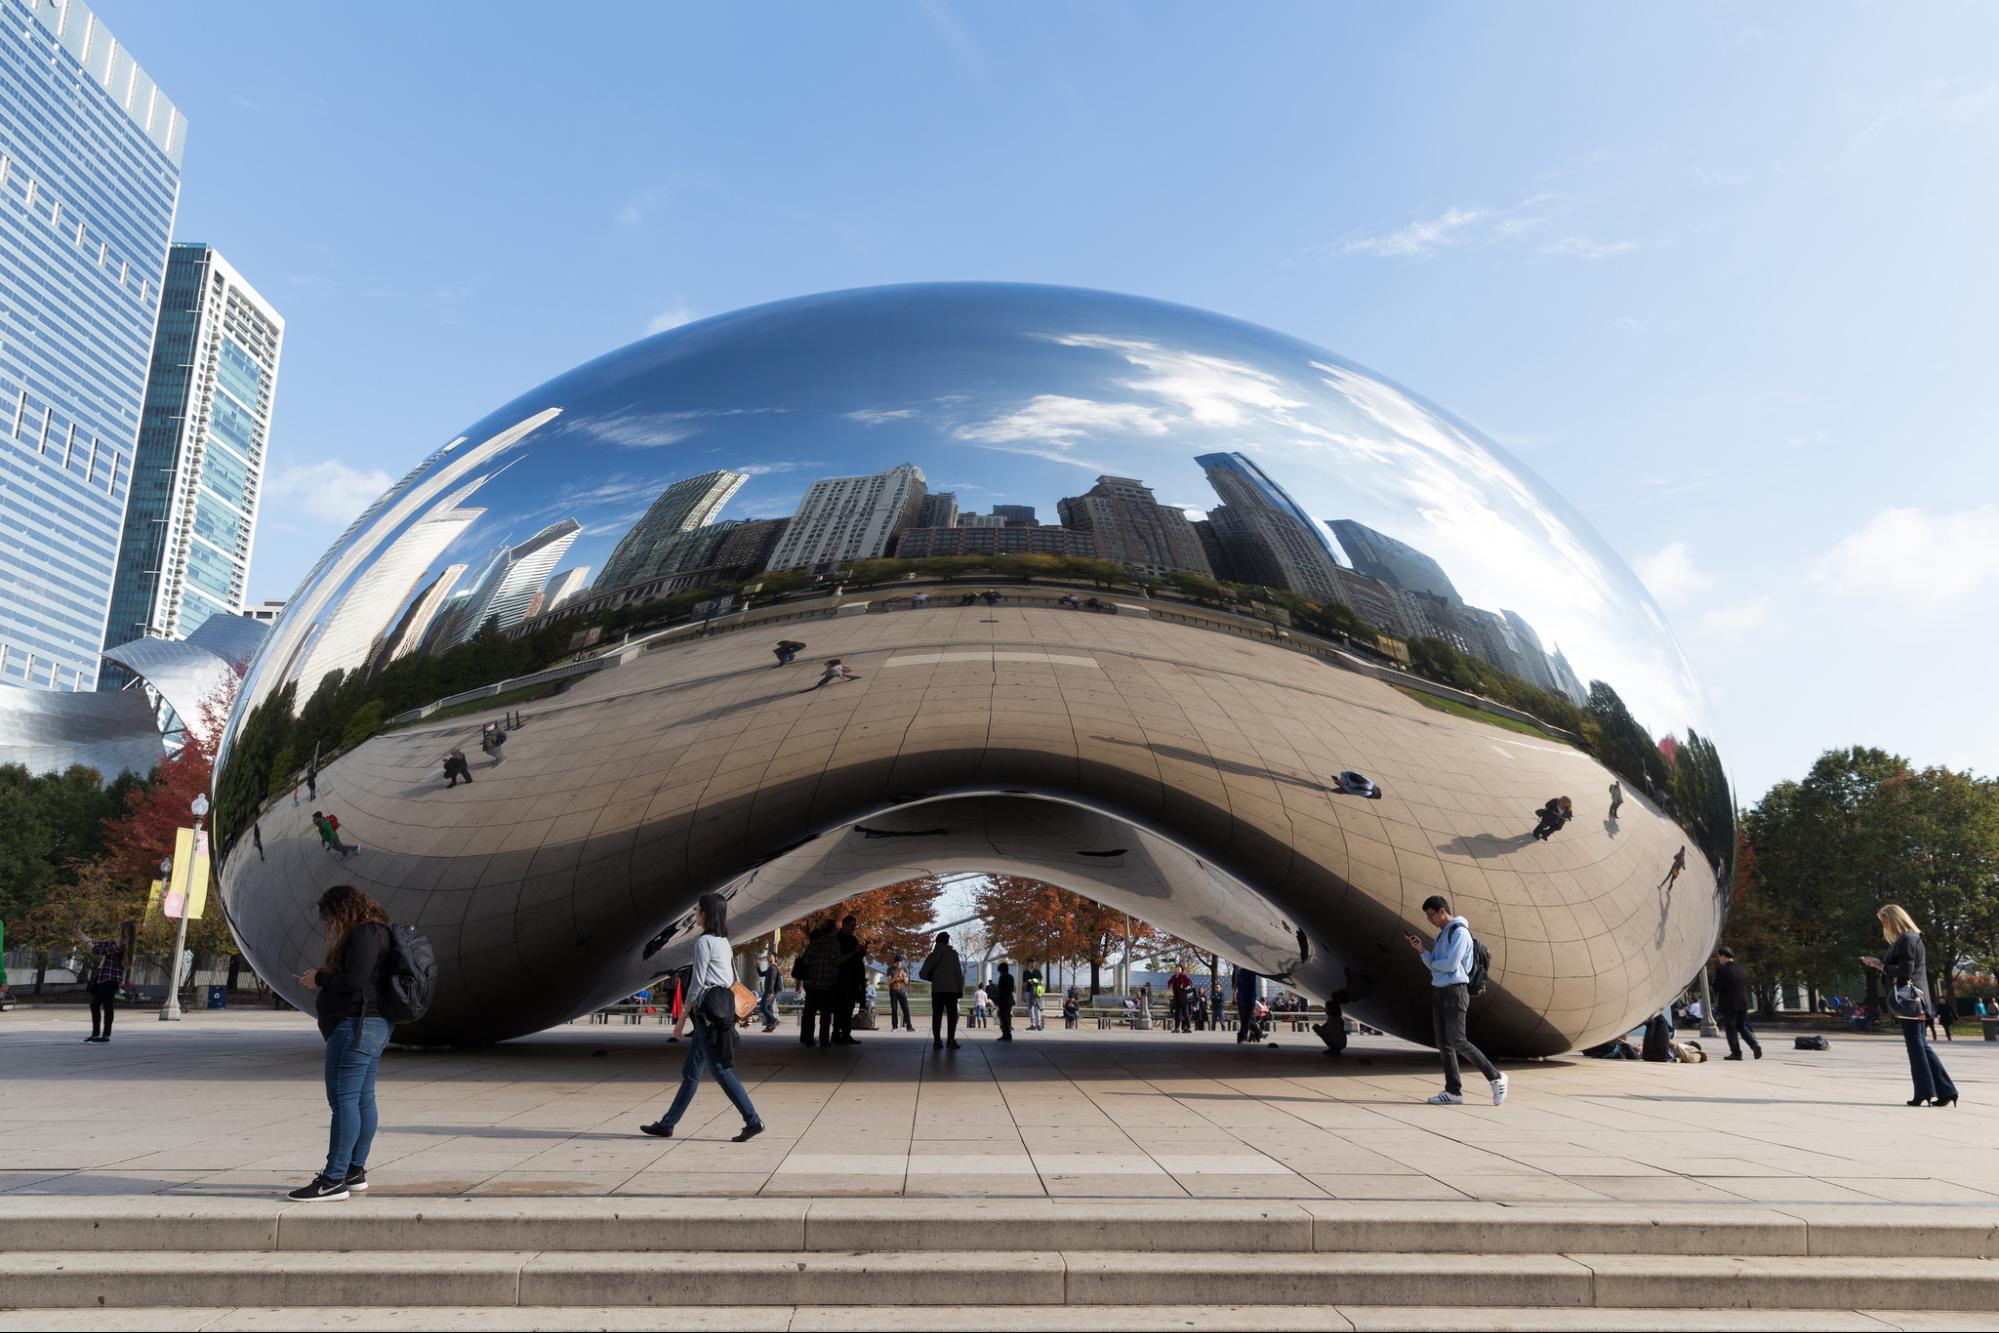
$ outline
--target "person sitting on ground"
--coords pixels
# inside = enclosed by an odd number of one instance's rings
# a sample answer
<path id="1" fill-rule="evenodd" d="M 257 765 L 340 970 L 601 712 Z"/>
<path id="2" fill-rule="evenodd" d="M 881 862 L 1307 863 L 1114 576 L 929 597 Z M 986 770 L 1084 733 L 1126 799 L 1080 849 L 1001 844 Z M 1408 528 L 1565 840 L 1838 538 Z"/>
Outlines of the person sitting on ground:
<path id="1" fill-rule="evenodd" d="M 841 658 L 828 659 L 824 666 L 822 677 L 810 690 L 814 690 L 837 681 L 861 680 L 861 676 L 845 667 Z"/>
<path id="2" fill-rule="evenodd" d="M 779 642 L 772 650 L 777 659 L 776 667 L 790 664 L 806 646 L 803 642 L 786 639 Z"/>
<path id="3" fill-rule="evenodd" d="M 1062 1009 L 1062 1013 L 1065 1029 L 1077 1029 L 1080 1013 L 1080 1005 L 1078 993 L 1072 986 L 1066 993 Z"/>
<path id="4" fill-rule="evenodd" d="M 1572 818 L 1572 805 L 1569 798 L 1564 796 L 1551 799 L 1535 812 L 1539 820 L 1532 834 L 1537 840 L 1546 841 Z"/>

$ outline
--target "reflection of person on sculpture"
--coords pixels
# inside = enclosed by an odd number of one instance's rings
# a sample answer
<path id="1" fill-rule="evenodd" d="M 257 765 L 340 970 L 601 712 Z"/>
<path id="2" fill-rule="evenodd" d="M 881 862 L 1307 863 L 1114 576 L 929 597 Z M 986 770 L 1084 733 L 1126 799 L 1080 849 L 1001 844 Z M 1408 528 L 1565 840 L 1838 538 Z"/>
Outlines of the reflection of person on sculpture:
<path id="1" fill-rule="evenodd" d="M 802 642 L 790 640 L 782 640 L 772 650 L 777 659 L 777 666 L 788 665 L 796 658 L 797 654 L 807 646 Z"/>
<path id="2" fill-rule="evenodd" d="M 1535 812 L 1539 820 L 1532 834 L 1536 839 L 1545 841 L 1572 818 L 1573 810 L 1570 798 L 1564 796 L 1551 799 Z"/>
<path id="3" fill-rule="evenodd" d="M 857 673 L 853 673 L 844 666 L 841 659 L 836 658 L 826 661 L 821 679 L 807 690 L 815 690 L 835 681 L 858 680 L 862 678 Z"/>
<path id="4" fill-rule="evenodd" d="M 1686 863 L 1686 848 L 1684 844 L 1675 855 L 1666 875 L 1662 880 L 1659 887 L 1670 890 L 1685 867 Z"/>
<path id="5" fill-rule="evenodd" d="M 1617 820 L 1623 799 L 1621 784 L 1614 779 L 1609 786 L 1608 791 L 1611 800 L 1608 816 L 1612 821 Z"/>

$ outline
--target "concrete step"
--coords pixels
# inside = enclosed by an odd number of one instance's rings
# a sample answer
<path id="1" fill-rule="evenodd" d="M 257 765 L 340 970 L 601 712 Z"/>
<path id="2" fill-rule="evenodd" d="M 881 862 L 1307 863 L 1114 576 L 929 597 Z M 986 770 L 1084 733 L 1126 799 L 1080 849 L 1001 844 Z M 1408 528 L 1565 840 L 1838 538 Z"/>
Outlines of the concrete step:
<path id="1" fill-rule="evenodd" d="M 1473 1253 L 1897 1257 L 1999 1259 L 1999 1208 L 1847 1204 L 1763 1206 L 1176 1200 L 1169 1218 L 1125 1200 L 973 1199 L 689 1199 L 652 1197 L 424 1198 L 360 1196 L 342 1203 L 291 1204 L 283 1199 L 162 1196 L 60 1199 L 0 1195 L 0 1251 L 326 1251 L 741 1252 L 882 1250 L 892 1252 L 970 1250 L 1159 1252 L 1184 1245 L 1190 1226 L 1210 1250 L 1258 1253 Z"/>
<path id="2" fill-rule="evenodd" d="M 1353 1330 L 1395 1333 L 1435 1330 L 1445 1333 L 1604 1330 L 1614 1333 L 1783 1333 L 1811 1330 L 1861 1333 L 1999 1328 L 1999 1314 L 1920 1311 L 1526 1308 L 1499 1310 L 1430 1307 L 1187 1305 L 1080 1308 L 1016 1306 L 924 1306 L 921 1320 L 960 1333 L 1077 1333 L 1088 1330 L 1195 1329 L 1205 1333 L 1270 1333 L 1274 1329 Z M 34 1330 L 52 1333 L 85 1333 L 142 1328 L 168 1333 L 275 1333 L 351 1326 L 358 1321 L 354 1308 L 148 1308 L 0 1311 L 0 1333 Z M 656 1333 L 662 1321 L 655 1307 L 507 1307 L 445 1308 L 370 1307 L 364 1326 L 387 1333 L 489 1333 L 496 1328 L 550 1331 L 615 1330 Z M 791 1330 L 795 1333 L 915 1326 L 908 1308 L 888 1306 L 738 1306 L 674 1312 L 675 1330 Z"/>
<path id="3" fill-rule="evenodd" d="M 0 1254 L 0 1299 L 15 1308 L 258 1307 L 538 1307 L 933 1306 L 942 1298 L 964 1305 L 1090 1306 L 1213 1305 L 1217 1300 L 1280 1306 L 1453 1306 L 1480 1309 L 1727 1308 L 1765 1310 L 1817 1308 L 1971 1312 L 1999 1309 L 1999 1262 L 1987 1260 L 1778 1256 L 1689 1261 L 1680 1256 L 1613 1255 L 1072 1252 L 983 1250 L 862 1253 L 808 1252 L 589 1253 L 512 1251 L 318 1252 L 37 1252 Z"/>

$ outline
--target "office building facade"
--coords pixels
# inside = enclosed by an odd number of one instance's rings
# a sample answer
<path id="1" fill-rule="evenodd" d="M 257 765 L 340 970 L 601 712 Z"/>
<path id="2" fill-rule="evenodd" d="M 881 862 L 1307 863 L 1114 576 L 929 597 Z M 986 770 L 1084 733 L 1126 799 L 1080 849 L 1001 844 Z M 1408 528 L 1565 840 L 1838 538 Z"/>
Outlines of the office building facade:
<path id="1" fill-rule="evenodd" d="M 913 559 L 953 556 L 997 556 L 1037 554 L 1071 558 L 1094 558 L 1098 552 L 1092 534 L 1063 527 L 1038 525 L 1030 527 L 914 527 L 902 532 L 895 548 L 896 558 Z"/>
<path id="2" fill-rule="evenodd" d="M 959 512 L 957 496 L 954 492 L 941 491 L 927 493 L 917 513 L 914 527 L 950 527 L 958 524 Z"/>
<path id="3" fill-rule="evenodd" d="M 1140 575 L 1157 577 L 1177 571 L 1212 576 L 1212 570 L 1194 528 L 1181 510 L 1158 504 L 1150 488 L 1137 478 L 1100 476 L 1095 486 L 1083 495 L 1057 501 L 1062 526 L 1091 534 L 1099 557 L 1121 561 Z"/>
<path id="4" fill-rule="evenodd" d="M 749 478 L 743 472 L 716 471 L 674 483 L 656 499 L 643 517 L 617 542 L 594 586 L 607 589 L 651 578 L 660 572 L 678 537 L 711 524 L 721 509 Z"/>
<path id="5" fill-rule="evenodd" d="M 242 612 L 284 330 L 283 319 L 212 246 L 176 242 L 171 246 L 104 646 L 149 636 L 184 638 L 211 615 Z"/>
<path id="6" fill-rule="evenodd" d="M 1224 504 L 1209 515 L 1240 579 L 1290 591 L 1321 602 L 1336 600 L 1338 563 L 1324 528 L 1310 517 L 1299 503 L 1246 454 L 1235 452 L 1203 455 L 1195 458 Z"/>
<path id="7" fill-rule="evenodd" d="M 904 462 L 877 474 L 822 479 L 812 484 L 776 545 L 767 567 L 771 571 L 828 569 L 840 563 L 882 557 L 900 530 L 913 525 L 927 492 L 924 474 L 918 466 Z"/>
<path id="8" fill-rule="evenodd" d="M 94 690 L 106 630 L 179 183 L 187 122 L 82 1 L 0 0 L 0 82 L 11 109 L 0 121 L 0 451 L 0 683 L 58 690 Z"/>
<path id="9" fill-rule="evenodd" d="M 1350 519 L 1327 520 L 1327 524 L 1355 570 L 1391 587 L 1427 594 L 1455 603 L 1463 600 L 1442 567 L 1434 558 L 1403 542 Z"/>

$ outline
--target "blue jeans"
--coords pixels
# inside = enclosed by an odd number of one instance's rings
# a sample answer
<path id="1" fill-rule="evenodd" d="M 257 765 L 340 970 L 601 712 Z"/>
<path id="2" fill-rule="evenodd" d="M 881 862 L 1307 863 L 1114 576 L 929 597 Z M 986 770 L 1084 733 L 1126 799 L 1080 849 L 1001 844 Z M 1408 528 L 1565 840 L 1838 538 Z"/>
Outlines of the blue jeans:
<path id="1" fill-rule="evenodd" d="M 1920 1020 L 1900 1022 L 1908 1052 L 1916 1097 L 1930 1099 L 1954 1099 L 1959 1094 L 1937 1055 L 1927 1042 L 1924 1023 Z"/>
<path id="2" fill-rule="evenodd" d="M 761 996 L 757 1008 L 756 1013 L 767 1028 L 773 1028 L 778 1025 L 777 1006 L 777 997 L 775 991 L 770 991 Z"/>
<path id="3" fill-rule="evenodd" d="M 390 1021 L 379 1016 L 362 1019 L 358 1041 L 354 1020 L 343 1021 L 326 1039 L 324 1075 L 331 1116 L 328 1159 L 323 1175 L 334 1181 L 342 1181 L 353 1167 L 364 1167 L 378 1126 L 376 1083 L 380 1060 L 392 1028 Z"/>
<path id="4" fill-rule="evenodd" d="M 674 1101 L 661 1122 L 669 1129 L 676 1127 L 695 1096 L 702 1074 L 713 1062 L 706 1021 L 697 1017 L 690 1026 L 689 1044 L 684 1060 L 680 1084 Z M 741 1115 L 746 1125 L 760 1125 L 761 1121 L 745 1090 L 731 1068 L 713 1067 L 715 1080 Z"/>

